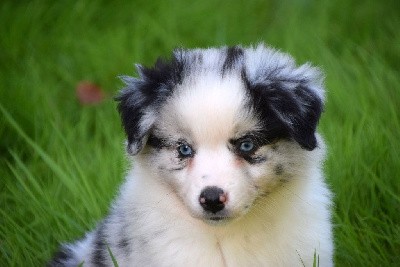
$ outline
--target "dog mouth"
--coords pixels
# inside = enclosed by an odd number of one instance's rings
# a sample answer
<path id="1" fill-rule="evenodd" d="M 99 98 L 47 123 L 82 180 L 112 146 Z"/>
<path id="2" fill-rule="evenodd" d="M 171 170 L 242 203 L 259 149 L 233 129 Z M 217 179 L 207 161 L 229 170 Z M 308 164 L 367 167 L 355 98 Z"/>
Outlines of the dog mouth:
<path id="1" fill-rule="evenodd" d="M 208 218 L 208 220 L 215 221 L 220 221 L 228 219 L 227 217 L 217 216 L 212 217 Z"/>
<path id="2" fill-rule="evenodd" d="M 229 223 L 238 219 L 243 215 L 242 213 L 232 212 L 234 211 L 227 209 L 222 210 L 216 213 L 208 212 L 203 212 L 201 216 L 197 217 L 199 218 L 205 222 L 212 225 L 217 225 Z"/>
<path id="3" fill-rule="evenodd" d="M 209 224 L 214 225 L 224 224 L 230 221 L 233 218 L 231 218 L 227 216 L 209 216 L 202 219 Z"/>

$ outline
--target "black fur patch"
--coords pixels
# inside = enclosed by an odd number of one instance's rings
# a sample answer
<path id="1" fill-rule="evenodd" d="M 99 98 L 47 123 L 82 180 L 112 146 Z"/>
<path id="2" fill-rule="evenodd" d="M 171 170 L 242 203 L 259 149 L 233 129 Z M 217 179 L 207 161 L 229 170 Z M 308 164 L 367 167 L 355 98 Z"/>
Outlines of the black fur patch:
<path id="1" fill-rule="evenodd" d="M 72 252 L 70 249 L 63 247 L 54 255 L 54 256 L 52 260 L 47 264 L 47 267 L 59 267 L 66 266 L 66 261 L 73 258 Z"/>
<path id="2" fill-rule="evenodd" d="M 118 243 L 118 248 L 122 250 L 123 252 L 124 250 L 125 255 L 127 255 L 128 256 L 131 252 L 131 245 L 130 241 L 127 237 L 121 236 L 121 238 Z"/>
<path id="3" fill-rule="evenodd" d="M 122 249 L 126 249 L 129 245 L 130 244 L 128 239 L 126 237 L 122 237 L 119 242 L 118 245 L 118 247 Z"/>
<path id="4" fill-rule="evenodd" d="M 131 253 L 132 251 L 132 239 L 127 233 L 129 225 L 126 221 L 126 216 L 127 216 L 125 212 L 121 212 L 115 213 L 113 209 L 113 214 L 118 217 L 118 224 L 123 226 L 119 228 L 118 233 L 118 240 L 115 249 L 124 253 L 128 258 Z M 134 212 L 137 209 L 133 209 Z M 127 215 L 130 216 L 132 215 Z"/>
<path id="5" fill-rule="evenodd" d="M 149 129 L 143 129 L 141 126 L 143 116 L 148 109 L 155 110 L 172 94 L 174 86 L 182 82 L 184 69 L 184 62 L 181 53 L 178 49 L 171 60 L 167 61 L 162 59 L 158 59 L 155 65 L 149 68 L 138 66 L 139 78 L 123 77 L 122 78 L 126 84 L 126 88 L 115 98 L 119 103 L 118 108 L 127 137 L 129 145 L 133 143 L 140 149 L 143 145 L 142 140 Z"/>
<path id="6" fill-rule="evenodd" d="M 103 234 L 103 225 L 101 225 L 98 229 L 95 234 L 94 245 L 93 254 L 91 255 L 91 259 L 92 263 L 96 266 L 103 267 L 107 266 L 106 264 L 107 254 L 108 252 L 105 237 Z"/>
<path id="7" fill-rule="evenodd" d="M 235 46 L 227 48 L 226 57 L 226 58 L 222 67 L 222 75 L 223 75 L 228 71 L 234 67 L 236 62 L 240 60 L 239 59 L 243 57 L 244 52 L 243 49 L 237 46 Z"/>
<path id="8" fill-rule="evenodd" d="M 304 149 L 313 150 L 317 145 L 315 134 L 317 124 L 323 109 L 322 100 L 310 89 L 304 85 L 305 81 L 301 79 L 290 81 L 299 85 L 294 89 L 285 88 L 284 84 L 287 80 L 283 81 L 278 79 L 274 80 L 267 80 L 272 78 L 266 77 L 266 84 L 262 83 L 252 84 L 251 81 L 248 81 L 244 70 L 242 76 L 247 86 L 248 93 L 251 99 L 251 104 L 263 123 L 263 127 L 266 137 L 271 140 L 291 138 L 300 144 Z"/>
<path id="9" fill-rule="evenodd" d="M 169 147 L 171 146 L 167 140 L 166 139 L 157 137 L 151 134 L 148 139 L 147 142 L 148 145 L 154 148 L 159 150 L 160 149 L 164 148 Z"/>
<path id="10" fill-rule="evenodd" d="M 321 99 L 312 91 L 308 88 L 302 85 L 299 85 L 294 92 L 297 98 L 302 104 L 306 111 L 298 113 L 294 124 L 299 126 L 294 132 L 294 139 L 300 143 L 304 148 L 311 150 L 315 148 L 318 144 L 315 135 L 316 128 L 318 124 L 319 119 L 323 110 L 323 104 Z"/>

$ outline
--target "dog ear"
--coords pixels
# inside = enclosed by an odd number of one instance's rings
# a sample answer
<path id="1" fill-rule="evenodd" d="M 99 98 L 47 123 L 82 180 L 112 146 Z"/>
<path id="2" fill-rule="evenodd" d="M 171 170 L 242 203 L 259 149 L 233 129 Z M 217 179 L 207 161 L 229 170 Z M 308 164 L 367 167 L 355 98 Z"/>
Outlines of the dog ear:
<path id="1" fill-rule="evenodd" d="M 308 74 L 313 71 L 312 75 L 306 75 L 302 77 L 298 76 L 290 79 L 271 79 L 264 82 L 252 85 L 251 93 L 256 104 L 255 109 L 261 114 L 262 120 L 271 126 L 271 120 L 278 122 L 281 126 L 281 135 L 286 135 L 293 139 L 305 149 L 312 150 L 317 147 L 317 140 L 315 134 L 317 125 L 323 109 L 323 93 L 322 76 L 318 70 L 314 68 L 310 68 Z"/>
<path id="2" fill-rule="evenodd" d="M 182 66 L 175 56 L 171 61 L 166 61 L 162 59 L 158 59 L 154 67 L 146 68 L 136 64 L 136 68 L 140 77 L 136 78 L 127 76 L 120 77 L 126 86 L 115 99 L 118 101 L 118 108 L 127 137 L 127 150 L 130 155 L 135 155 L 140 152 L 145 144 L 146 139 L 156 120 L 158 109 L 171 93 L 175 85 L 181 82 Z"/>

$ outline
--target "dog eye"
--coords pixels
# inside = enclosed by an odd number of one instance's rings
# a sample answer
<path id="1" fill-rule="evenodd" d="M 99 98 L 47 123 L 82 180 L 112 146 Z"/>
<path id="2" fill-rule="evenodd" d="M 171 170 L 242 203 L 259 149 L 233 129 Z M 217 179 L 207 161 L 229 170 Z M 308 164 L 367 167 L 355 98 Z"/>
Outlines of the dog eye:
<path id="1" fill-rule="evenodd" d="M 240 151 L 241 152 L 247 153 L 252 152 L 255 148 L 256 147 L 254 143 L 250 140 L 245 140 L 241 142 L 240 142 L 238 146 L 238 148 Z"/>
<path id="2" fill-rule="evenodd" d="M 193 152 L 192 148 L 188 145 L 184 144 L 180 144 L 182 145 L 179 145 L 177 149 L 179 153 L 180 156 L 184 157 L 188 157 L 192 156 Z"/>

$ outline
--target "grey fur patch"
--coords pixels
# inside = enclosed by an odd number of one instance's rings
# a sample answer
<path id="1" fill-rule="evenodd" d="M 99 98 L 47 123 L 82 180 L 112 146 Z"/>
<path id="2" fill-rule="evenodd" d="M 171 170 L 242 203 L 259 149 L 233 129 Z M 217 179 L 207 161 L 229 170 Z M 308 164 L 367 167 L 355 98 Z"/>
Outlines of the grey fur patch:
<path id="1" fill-rule="evenodd" d="M 125 255 L 129 256 L 131 254 L 132 246 L 131 238 L 127 235 L 126 230 L 128 227 L 129 226 L 124 223 L 124 227 L 121 227 L 120 231 L 119 232 L 119 239 L 117 243 L 117 248 L 123 251 Z M 120 219 L 121 221 L 123 220 L 123 216 L 122 215 Z"/>
<path id="2" fill-rule="evenodd" d="M 279 176 L 283 174 L 284 172 L 284 166 L 282 164 L 278 164 L 276 165 L 275 165 L 274 169 L 274 173 Z"/>
<path id="3" fill-rule="evenodd" d="M 68 260 L 73 258 L 73 256 L 72 251 L 68 248 L 66 247 L 62 247 L 54 256 L 52 260 L 49 262 L 48 262 L 46 266 L 49 267 L 61 267 L 66 265 L 66 263 Z"/>
<path id="4" fill-rule="evenodd" d="M 92 263 L 96 266 L 103 267 L 107 266 L 106 263 L 107 247 L 105 237 L 103 233 L 104 223 L 100 225 L 100 226 L 96 232 L 95 235 L 93 252 L 91 256 Z"/>

